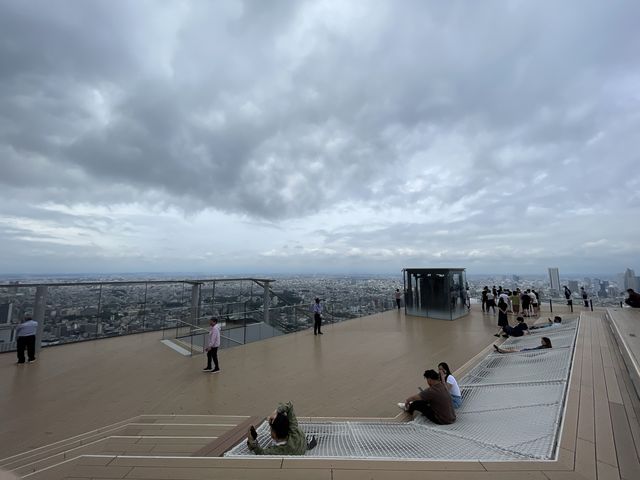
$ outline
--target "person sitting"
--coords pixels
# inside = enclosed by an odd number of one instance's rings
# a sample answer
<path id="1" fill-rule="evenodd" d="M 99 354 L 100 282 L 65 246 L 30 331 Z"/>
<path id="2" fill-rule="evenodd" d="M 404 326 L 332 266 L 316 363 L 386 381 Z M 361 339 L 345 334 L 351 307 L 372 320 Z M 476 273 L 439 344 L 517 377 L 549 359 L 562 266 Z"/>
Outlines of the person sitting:
<path id="1" fill-rule="evenodd" d="M 544 349 L 548 349 L 552 348 L 551 340 L 547 337 L 541 337 L 541 345 L 537 347 L 531 348 L 527 348 L 519 350 L 515 349 L 503 349 L 494 344 L 493 346 L 497 353 L 505 354 L 506 353 L 513 353 L 530 351 Z"/>
<path id="2" fill-rule="evenodd" d="M 504 332 L 502 336 L 506 338 L 510 336 L 519 337 L 523 336 L 528 329 L 528 325 L 524 322 L 524 318 L 521 316 L 517 316 L 517 324 L 513 327 L 507 325 L 502 328 L 503 332 Z"/>
<path id="3" fill-rule="evenodd" d="M 434 423 L 443 425 L 455 423 L 456 417 L 451 397 L 449 392 L 445 384 L 441 382 L 439 373 L 431 369 L 424 372 L 424 377 L 429 385 L 428 389 L 422 391 L 417 394 L 407 398 L 404 403 L 398 403 L 398 406 L 410 414 L 412 414 L 416 411 L 420 412 L 427 418 Z"/>
<path id="4" fill-rule="evenodd" d="M 253 424 L 250 428 L 247 441 L 248 448 L 258 455 L 303 455 L 308 449 L 312 449 L 317 443 L 315 436 L 308 444 L 305 434 L 299 427 L 292 403 L 289 402 L 285 404 L 280 404 L 276 410 L 268 417 L 273 445 L 263 449 L 259 444 L 257 440 L 257 435 Z"/>
<path id="5" fill-rule="evenodd" d="M 460 389 L 458 384 L 455 378 L 451 373 L 450 369 L 447 363 L 442 362 L 438 365 L 438 369 L 442 383 L 446 386 L 450 394 L 451 398 L 454 408 L 459 408 L 462 404 L 462 397 Z"/>
<path id="6" fill-rule="evenodd" d="M 634 291 L 634 289 L 629 288 L 628 290 L 627 288 L 628 298 L 624 300 L 626 304 L 633 308 L 640 308 L 640 294 Z"/>
<path id="7" fill-rule="evenodd" d="M 553 320 L 553 322 L 549 317 L 547 324 L 535 325 L 529 327 L 529 330 L 535 330 L 552 327 L 561 325 L 562 319 L 560 316 L 555 316 Z"/>

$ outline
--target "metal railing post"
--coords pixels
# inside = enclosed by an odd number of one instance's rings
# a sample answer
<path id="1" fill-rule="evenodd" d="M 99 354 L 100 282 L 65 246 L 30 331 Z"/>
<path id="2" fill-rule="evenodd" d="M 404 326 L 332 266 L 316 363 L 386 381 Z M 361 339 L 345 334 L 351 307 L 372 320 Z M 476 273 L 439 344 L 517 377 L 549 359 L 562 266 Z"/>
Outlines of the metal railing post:
<path id="1" fill-rule="evenodd" d="M 591 298 L 589 301 L 590 306 L 590 310 L 593 311 L 593 303 Z"/>
<path id="2" fill-rule="evenodd" d="M 552 303 L 552 299 L 549 299 L 550 309 L 551 314 L 553 311 Z"/>
<path id="3" fill-rule="evenodd" d="M 95 335 L 97 339 L 97 337 L 100 330 L 101 322 L 102 297 L 102 289 L 103 285 L 101 282 L 99 289 L 99 294 L 97 311 L 96 324 L 96 333 Z M 129 332 L 129 330 L 127 327 L 127 332 Z"/>
<path id="4" fill-rule="evenodd" d="M 142 323 L 143 327 L 143 330 L 145 330 L 146 322 L 146 316 L 147 298 L 148 286 L 148 282 L 145 282 L 144 305 L 143 303 L 143 319 Z"/>
<path id="5" fill-rule="evenodd" d="M 269 281 L 265 282 L 263 288 L 264 288 L 263 299 L 263 320 L 265 324 L 269 324 L 269 308 L 270 304 L 269 289 Z"/>
<path id="6" fill-rule="evenodd" d="M 38 322 L 38 325 L 36 335 L 36 355 L 39 354 L 41 347 L 41 342 L 44 329 L 44 321 L 47 293 L 47 285 L 41 285 L 36 288 L 34 306 L 33 319 Z"/>
<path id="7" fill-rule="evenodd" d="M 199 312 L 200 296 L 200 292 L 201 284 L 199 283 L 192 284 L 191 299 L 191 322 L 199 325 Z"/>

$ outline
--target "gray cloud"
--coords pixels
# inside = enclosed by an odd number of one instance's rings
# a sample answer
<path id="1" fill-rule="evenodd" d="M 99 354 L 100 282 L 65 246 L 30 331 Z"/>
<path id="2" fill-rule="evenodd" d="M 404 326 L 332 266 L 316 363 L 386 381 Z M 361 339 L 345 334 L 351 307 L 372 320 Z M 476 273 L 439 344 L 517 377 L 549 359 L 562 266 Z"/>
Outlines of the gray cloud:
<path id="1" fill-rule="evenodd" d="M 416 252 L 461 250 L 460 261 L 475 261 L 478 255 L 491 264 L 498 239 L 481 240 L 487 231 L 502 235 L 514 260 L 521 244 L 542 259 L 555 242 L 553 228 L 576 244 L 617 238 L 600 244 L 605 252 L 623 251 L 637 261 L 640 251 L 623 247 L 639 230 L 625 228 L 625 219 L 638 208 L 639 95 L 640 72 L 636 60 L 640 39 L 635 23 L 640 14 L 638 2 L 569 1 L 551 5 L 523 2 L 289 2 L 116 2 L 98 1 L 26 2 L 7 0 L 0 4 L 0 196 L 34 206 L 19 212 L 5 202 L 0 214 L 40 219 L 38 205 L 145 205 L 151 209 L 216 212 L 285 230 L 287 222 L 300 222 L 300 232 L 316 232 L 319 245 L 339 258 L 355 247 L 371 253 L 393 244 L 409 245 Z M 394 219 L 384 218 L 373 233 L 358 220 L 366 211 L 399 211 Z M 313 217 L 340 210 L 351 204 L 342 224 L 315 227 Z M 547 231 L 528 240 L 510 238 L 513 230 Z M 83 229 L 102 235 L 105 224 L 84 219 Z M 0 231 L 0 239 L 19 238 L 15 225 Z M 47 222 L 76 226 L 73 219 L 51 216 Z M 603 236 L 589 228 L 597 223 L 615 229 Z M 451 232 L 445 241 L 432 233 Z M 121 220 L 106 218 L 114 229 Z M 562 255 L 580 255 L 566 247 Z"/>

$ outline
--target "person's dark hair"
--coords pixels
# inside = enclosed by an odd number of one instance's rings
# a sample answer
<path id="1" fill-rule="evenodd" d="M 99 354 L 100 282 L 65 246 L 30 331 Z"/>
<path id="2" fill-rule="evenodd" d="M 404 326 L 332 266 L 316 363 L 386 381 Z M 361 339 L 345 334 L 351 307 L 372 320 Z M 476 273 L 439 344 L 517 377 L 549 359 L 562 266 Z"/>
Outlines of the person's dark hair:
<path id="1" fill-rule="evenodd" d="M 430 370 L 426 370 L 423 374 L 425 379 L 438 380 L 440 379 L 438 372 L 432 369 L 428 369 Z"/>
<path id="2" fill-rule="evenodd" d="M 524 317 L 520 316 L 518 316 L 517 319 L 518 322 L 524 322 Z"/>
<path id="3" fill-rule="evenodd" d="M 560 323 L 562 322 L 562 318 L 559 316 L 555 316 L 553 321 L 555 322 L 553 323 Z"/>
<path id="4" fill-rule="evenodd" d="M 216 322 L 218 322 L 218 318 L 214 316 L 215 317 L 211 317 L 210 320 L 211 321 L 218 323 Z"/>
<path id="5" fill-rule="evenodd" d="M 634 290 L 630 288 L 626 290 L 628 291 L 626 292 L 630 293 L 634 293 Z"/>
<path id="6" fill-rule="evenodd" d="M 542 339 L 541 339 L 544 345 L 544 348 L 552 348 L 552 344 L 550 339 L 547 337 L 542 337 Z"/>
<path id="7" fill-rule="evenodd" d="M 446 362 L 442 362 L 438 364 L 439 369 L 441 367 L 442 367 L 446 374 L 445 380 L 447 377 L 452 374 L 451 373 L 449 366 Z"/>
<path id="8" fill-rule="evenodd" d="M 289 420 L 288 416 L 284 413 L 278 412 L 276 416 L 270 424 L 271 428 L 275 435 L 279 439 L 284 439 L 288 436 L 289 430 Z"/>

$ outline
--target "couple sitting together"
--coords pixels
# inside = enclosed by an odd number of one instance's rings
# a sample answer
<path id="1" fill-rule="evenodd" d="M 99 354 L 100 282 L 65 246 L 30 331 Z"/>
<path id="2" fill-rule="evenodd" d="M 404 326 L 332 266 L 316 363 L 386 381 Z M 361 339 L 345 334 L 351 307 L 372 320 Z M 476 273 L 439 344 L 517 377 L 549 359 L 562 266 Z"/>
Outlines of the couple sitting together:
<path id="1" fill-rule="evenodd" d="M 428 385 L 426 390 L 420 389 L 420 392 L 407 398 L 404 402 L 398 403 L 398 406 L 411 415 L 416 411 L 420 412 L 427 418 L 434 423 L 444 425 L 454 423 L 456 419 L 454 408 L 459 408 L 462 404 L 462 399 L 461 392 L 456 380 L 451 373 L 448 365 L 443 362 L 438 365 L 439 372 L 430 369 L 425 371 L 423 375 Z"/>

